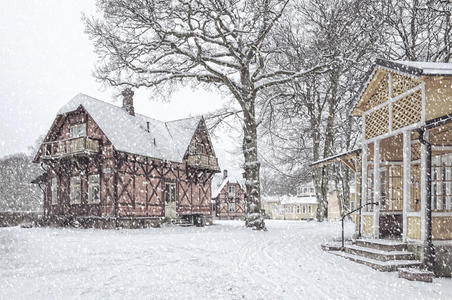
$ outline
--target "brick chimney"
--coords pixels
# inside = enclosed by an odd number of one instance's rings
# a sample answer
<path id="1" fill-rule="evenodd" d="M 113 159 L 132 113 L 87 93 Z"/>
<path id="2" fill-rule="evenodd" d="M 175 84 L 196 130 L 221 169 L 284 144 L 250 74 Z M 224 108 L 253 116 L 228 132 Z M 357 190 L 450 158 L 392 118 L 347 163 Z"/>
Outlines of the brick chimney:
<path id="1" fill-rule="evenodd" d="M 223 179 L 226 179 L 228 176 L 228 172 L 226 168 L 224 171 L 223 169 Z"/>
<path id="2" fill-rule="evenodd" d="M 130 115 L 135 116 L 133 102 L 133 97 L 134 93 L 130 88 L 126 88 L 126 89 L 122 91 L 123 101 L 123 109 L 125 109 Z"/>

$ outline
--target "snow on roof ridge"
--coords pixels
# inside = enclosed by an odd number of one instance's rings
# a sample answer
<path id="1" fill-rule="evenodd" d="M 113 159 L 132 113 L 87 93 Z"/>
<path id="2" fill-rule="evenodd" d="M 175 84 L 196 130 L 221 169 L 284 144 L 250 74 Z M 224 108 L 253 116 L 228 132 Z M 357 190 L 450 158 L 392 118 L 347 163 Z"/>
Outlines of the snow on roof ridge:
<path id="1" fill-rule="evenodd" d="M 211 197 L 214 198 L 218 197 L 218 196 L 221 192 L 221 191 L 228 182 L 232 183 L 236 183 L 240 185 L 243 189 L 242 183 L 241 185 L 240 179 L 239 181 L 235 176 L 231 175 L 230 175 L 223 179 L 221 183 L 212 195 Z"/>
<path id="2" fill-rule="evenodd" d="M 57 111 L 59 115 L 71 112 L 82 106 L 86 110 L 112 143 L 116 150 L 159 159 L 177 162 L 182 162 L 185 153 L 193 136 L 201 118 L 195 118 L 191 117 L 180 120 L 192 120 L 192 122 L 187 122 L 183 123 L 179 122 L 164 122 L 147 116 L 142 114 L 130 115 L 121 107 L 98 99 L 82 93 L 79 93 Z M 144 122 L 152 122 L 149 133 Z"/>

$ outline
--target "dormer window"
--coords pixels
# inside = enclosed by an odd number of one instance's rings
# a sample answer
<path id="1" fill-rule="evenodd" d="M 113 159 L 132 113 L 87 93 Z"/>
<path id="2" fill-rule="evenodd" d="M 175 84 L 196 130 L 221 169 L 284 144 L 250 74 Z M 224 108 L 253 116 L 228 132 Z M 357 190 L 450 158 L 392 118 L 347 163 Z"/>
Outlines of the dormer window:
<path id="1" fill-rule="evenodd" d="M 86 136 L 86 123 L 84 123 L 80 124 L 72 125 L 70 128 L 70 138 L 74 138 Z"/>

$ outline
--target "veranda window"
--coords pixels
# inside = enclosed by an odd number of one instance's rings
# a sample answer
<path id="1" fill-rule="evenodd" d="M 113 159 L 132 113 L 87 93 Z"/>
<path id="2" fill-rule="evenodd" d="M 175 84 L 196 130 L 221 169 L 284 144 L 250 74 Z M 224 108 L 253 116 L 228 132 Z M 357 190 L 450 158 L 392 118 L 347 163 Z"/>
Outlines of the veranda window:
<path id="1" fill-rule="evenodd" d="M 70 204 L 80 204 L 81 202 L 81 180 L 80 176 L 75 176 L 70 178 Z"/>
<path id="2" fill-rule="evenodd" d="M 99 203 L 100 201 L 100 186 L 99 175 L 97 174 L 95 175 L 89 175 L 88 178 L 88 202 L 93 203 Z"/>
<path id="3" fill-rule="evenodd" d="M 51 183 L 51 203 L 52 205 L 56 205 L 58 203 L 57 196 L 57 178 L 52 178 Z"/>
<path id="4" fill-rule="evenodd" d="M 452 153 L 448 153 L 442 155 L 434 156 L 432 159 L 432 209 L 437 211 L 446 210 L 452 210 Z"/>

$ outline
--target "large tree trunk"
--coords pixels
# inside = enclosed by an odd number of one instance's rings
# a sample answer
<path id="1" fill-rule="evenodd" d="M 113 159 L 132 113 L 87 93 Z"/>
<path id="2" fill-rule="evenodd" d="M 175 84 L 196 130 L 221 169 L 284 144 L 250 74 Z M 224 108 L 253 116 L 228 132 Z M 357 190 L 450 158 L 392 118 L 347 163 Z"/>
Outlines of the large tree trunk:
<path id="1" fill-rule="evenodd" d="M 241 80 L 242 84 L 245 88 L 242 91 L 242 101 L 239 100 L 243 110 L 243 134 L 244 132 L 242 147 L 244 157 L 245 167 L 244 165 L 246 180 L 246 192 L 248 212 L 246 219 L 246 226 L 255 228 L 261 230 L 266 230 L 263 215 L 261 208 L 260 187 L 260 164 L 258 156 L 257 133 L 257 125 L 255 115 L 255 111 L 256 95 L 252 88 L 252 84 L 249 79 L 249 72 L 247 68 L 244 68 L 241 73 Z"/>

